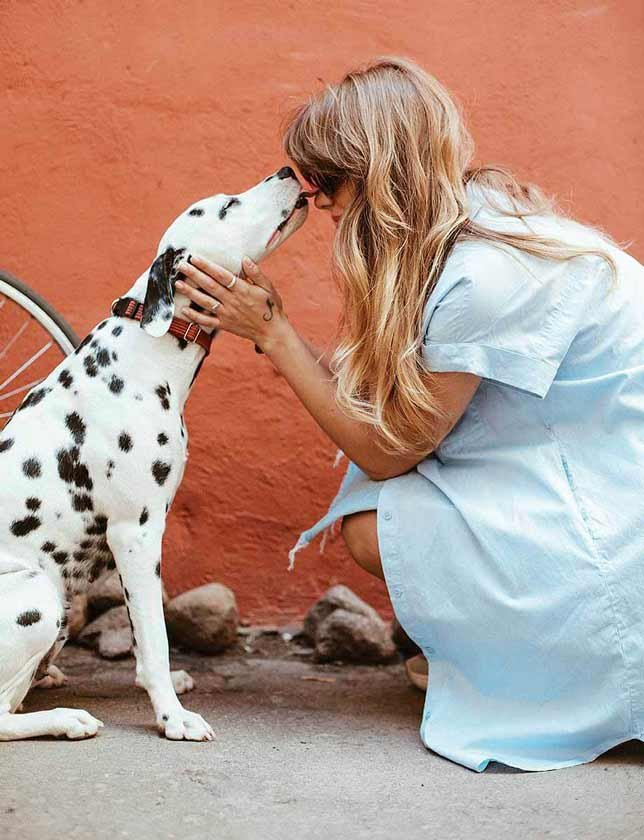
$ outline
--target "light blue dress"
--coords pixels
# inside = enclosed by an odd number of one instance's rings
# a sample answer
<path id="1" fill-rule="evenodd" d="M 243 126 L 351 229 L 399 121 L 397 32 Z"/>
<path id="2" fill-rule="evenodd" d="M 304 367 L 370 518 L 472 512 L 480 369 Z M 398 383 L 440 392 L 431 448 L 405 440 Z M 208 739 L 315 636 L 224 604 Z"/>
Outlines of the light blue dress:
<path id="1" fill-rule="evenodd" d="M 297 541 L 300 549 L 338 518 L 357 511 L 377 509 L 378 538 L 388 590 L 399 621 L 429 659 L 429 686 L 420 731 L 427 748 L 479 772 L 492 760 L 527 770 L 544 770 L 584 763 L 624 740 L 644 738 L 644 268 L 626 253 L 611 248 L 619 270 L 615 285 L 604 260 L 586 256 L 561 263 L 532 257 L 511 249 L 477 241 L 457 245 L 426 305 L 422 352 L 428 370 L 472 372 L 484 378 L 463 417 L 433 454 L 406 475 L 374 483 L 352 464 L 327 515 Z M 529 220 L 530 228 L 574 242 L 603 244 L 595 232 L 545 215 Z M 488 228 L 525 230 L 521 221 L 507 221 L 486 205 L 485 192 L 470 189 L 471 215 Z"/>

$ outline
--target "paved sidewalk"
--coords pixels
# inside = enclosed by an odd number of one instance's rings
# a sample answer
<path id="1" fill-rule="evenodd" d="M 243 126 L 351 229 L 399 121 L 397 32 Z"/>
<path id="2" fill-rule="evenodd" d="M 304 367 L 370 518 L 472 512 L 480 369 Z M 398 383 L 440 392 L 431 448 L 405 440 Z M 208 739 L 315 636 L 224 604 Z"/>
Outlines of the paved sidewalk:
<path id="1" fill-rule="evenodd" d="M 60 690 L 32 692 L 27 710 L 65 705 L 85 708 L 107 724 L 98 738 L 83 742 L 44 740 L 0 744 L 0 836 L 5 840 L 156 838 L 236 840 L 355 840 L 435 838 L 493 840 L 544 838 L 634 840 L 644 836 L 644 745 L 632 741 L 589 765 L 546 773 L 522 773 L 494 764 L 483 774 L 473 773 L 423 749 L 416 734 L 423 697 L 406 684 L 401 667 L 371 668 L 319 666 L 276 646 L 276 650 L 213 658 L 175 655 L 172 666 L 187 668 L 197 681 L 199 688 L 185 699 L 187 706 L 207 717 L 219 736 L 214 744 L 173 743 L 157 737 L 146 695 L 133 687 L 133 661 L 107 663 L 71 645 L 63 653 L 61 664 L 74 682 Z"/>

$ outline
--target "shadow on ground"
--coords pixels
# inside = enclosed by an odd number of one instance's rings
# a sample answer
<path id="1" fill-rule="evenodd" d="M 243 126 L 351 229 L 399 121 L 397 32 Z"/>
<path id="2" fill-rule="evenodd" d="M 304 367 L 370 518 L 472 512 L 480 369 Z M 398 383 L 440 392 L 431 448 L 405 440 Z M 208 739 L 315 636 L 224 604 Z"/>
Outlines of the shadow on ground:
<path id="1" fill-rule="evenodd" d="M 25 711 L 64 705 L 85 708 L 107 724 L 97 739 L 81 742 L 46 740 L 1 744 L 0 835 L 4 840 L 48 840 L 52 838 L 155 838 L 261 840 L 416 838 L 567 838 L 634 840 L 644 835 L 642 784 L 644 745 L 636 741 L 623 745 L 588 765 L 544 773 L 524 773 L 494 764 L 483 774 L 476 774 L 425 750 L 417 733 L 424 698 L 407 684 L 401 665 L 376 668 L 316 665 L 276 642 L 248 653 L 209 658 L 176 654 L 172 667 L 184 667 L 196 678 L 197 690 L 184 698 L 187 707 L 204 715 L 217 731 L 215 743 L 172 743 L 157 736 L 146 694 L 133 687 L 133 660 L 109 663 L 70 645 L 60 659 L 72 683 L 63 689 L 31 692 Z"/>

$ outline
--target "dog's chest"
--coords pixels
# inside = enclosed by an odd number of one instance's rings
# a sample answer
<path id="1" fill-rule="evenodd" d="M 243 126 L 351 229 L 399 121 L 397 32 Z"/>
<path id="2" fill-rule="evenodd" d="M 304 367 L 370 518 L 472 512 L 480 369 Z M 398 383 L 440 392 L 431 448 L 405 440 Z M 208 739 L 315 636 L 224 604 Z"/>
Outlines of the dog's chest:
<path id="1" fill-rule="evenodd" d="M 0 436 L 0 566 L 4 556 L 39 565 L 73 591 L 78 591 L 115 564 L 108 546 L 109 523 L 126 521 L 139 528 L 164 530 L 166 513 L 182 477 L 187 451 L 187 438 L 182 419 L 181 379 L 177 384 L 177 371 L 158 358 L 147 359 L 135 354 L 137 332 L 128 340 L 128 331 L 139 326 L 111 318 L 93 332 L 75 354 L 62 362 L 43 383 L 31 392 Z"/>

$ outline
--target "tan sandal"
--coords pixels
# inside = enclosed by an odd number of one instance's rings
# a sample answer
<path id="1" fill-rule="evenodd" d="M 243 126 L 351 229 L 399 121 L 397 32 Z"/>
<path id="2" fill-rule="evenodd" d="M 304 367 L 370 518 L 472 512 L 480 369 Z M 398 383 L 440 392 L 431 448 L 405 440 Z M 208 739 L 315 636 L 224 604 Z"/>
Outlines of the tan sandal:
<path id="1" fill-rule="evenodd" d="M 420 654 L 410 658 L 405 661 L 405 667 L 408 678 L 413 685 L 420 690 L 426 691 L 428 686 L 428 662 L 424 655 Z"/>

